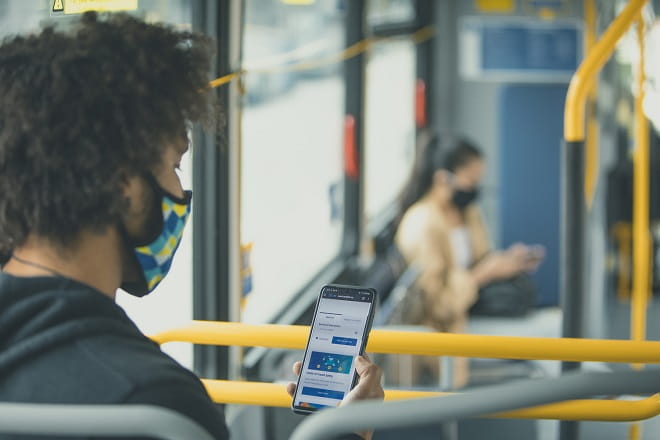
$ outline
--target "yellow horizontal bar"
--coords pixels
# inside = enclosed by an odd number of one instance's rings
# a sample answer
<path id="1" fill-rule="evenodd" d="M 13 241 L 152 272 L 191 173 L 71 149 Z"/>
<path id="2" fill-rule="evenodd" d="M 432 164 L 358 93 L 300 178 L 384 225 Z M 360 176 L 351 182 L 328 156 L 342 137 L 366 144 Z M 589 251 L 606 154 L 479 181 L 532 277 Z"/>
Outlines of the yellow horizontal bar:
<path id="1" fill-rule="evenodd" d="M 631 26 L 645 4 L 647 0 L 630 0 L 624 9 L 611 24 L 600 39 L 590 51 L 573 76 L 570 83 L 566 98 L 564 120 L 564 137 L 567 142 L 584 141 L 585 119 L 585 102 L 589 89 L 593 83 L 594 78 L 614 51 L 618 41 Z"/>
<path id="2" fill-rule="evenodd" d="M 372 353 L 403 354 L 437 356 L 481 357 L 486 358 L 559 360 L 581 362 L 585 361 L 660 364 L 660 342 L 648 341 L 607 340 L 560 338 L 540 338 L 440 333 L 425 333 L 382 330 L 371 330 L 367 350 Z M 191 325 L 161 333 L 151 338 L 159 344 L 170 342 L 185 342 L 207 345 L 242 346 L 258 346 L 271 348 L 304 349 L 309 332 L 309 326 L 257 325 L 223 322 L 193 321 Z"/>
<path id="3" fill-rule="evenodd" d="M 209 86 L 212 88 L 216 88 L 223 85 L 228 83 L 237 78 L 243 73 L 241 72 L 234 72 L 236 73 L 231 73 L 215 79 L 209 82 Z"/>
<path id="4" fill-rule="evenodd" d="M 660 394 L 648 398 L 633 401 L 615 400 L 576 400 L 490 415 L 486 417 L 529 419 L 545 419 L 595 421 L 634 421 L 647 419 L 660 414 Z M 203 379 L 204 386 L 215 403 L 283 407 L 291 407 L 291 397 L 287 394 L 285 385 L 270 383 L 226 381 Z M 385 401 L 434 397 L 450 393 L 410 391 L 400 390 L 385 390 Z"/>

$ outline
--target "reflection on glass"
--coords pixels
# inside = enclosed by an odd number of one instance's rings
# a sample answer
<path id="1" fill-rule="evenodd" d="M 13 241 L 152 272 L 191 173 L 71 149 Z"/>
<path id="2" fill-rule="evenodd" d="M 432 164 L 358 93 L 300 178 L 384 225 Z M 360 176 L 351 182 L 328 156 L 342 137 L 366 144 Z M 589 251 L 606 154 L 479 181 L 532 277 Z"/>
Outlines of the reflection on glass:
<path id="1" fill-rule="evenodd" d="M 344 19 L 341 3 L 334 0 L 320 0 L 305 6 L 264 0 L 249 0 L 245 2 L 244 53 L 244 67 L 247 71 L 242 130 L 242 170 L 241 243 L 251 243 L 252 290 L 245 303 L 243 319 L 249 322 L 266 322 L 285 306 L 288 300 L 338 253 L 342 226 L 342 127 L 344 103 L 344 86 L 340 66 L 336 64 L 324 65 L 313 70 L 295 71 L 281 68 L 323 58 L 342 50 Z"/>
<path id="2" fill-rule="evenodd" d="M 45 1 L 4 0 L 0 2 L 0 38 L 15 34 L 21 34 L 39 30 L 40 23 L 49 16 L 49 2 Z"/>
<path id="3" fill-rule="evenodd" d="M 415 136 L 414 113 L 415 63 L 415 44 L 408 40 L 381 43 L 375 46 L 370 54 L 367 66 L 366 85 L 365 162 L 365 207 L 367 222 L 371 222 L 395 201 L 409 176 L 414 160 L 414 142 Z"/>

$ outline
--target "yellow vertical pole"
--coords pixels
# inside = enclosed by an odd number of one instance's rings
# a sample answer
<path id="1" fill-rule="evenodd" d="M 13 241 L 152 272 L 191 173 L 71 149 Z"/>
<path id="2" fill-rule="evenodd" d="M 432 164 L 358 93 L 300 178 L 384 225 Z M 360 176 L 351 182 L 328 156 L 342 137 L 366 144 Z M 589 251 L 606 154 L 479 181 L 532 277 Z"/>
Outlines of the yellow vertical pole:
<path id="1" fill-rule="evenodd" d="M 650 170 L 649 127 L 643 108 L 645 73 L 644 24 L 640 15 L 637 29 L 640 48 L 640 58 L 637 75 L 637 93 L 635 99 L 635 138 L 636 144 L 633 161 L 634 167 L 633 230 L 634 273 L 631 312 L 631 339 L 638 341 L 644 340 L 646 335 L 646 311 L 650 290 L 650 268 L 651 246 L 649 220 L 650 185 Z"/>
<path id="2" fill-rule="evenodd" d="M 586 206 L 591 208 L 595 193 L 598 176 L 598 122 L 596 112 L 597 76 L 595 75 L 590 81 L 587 93 L 587 122 L 585 144 L 585 179 L 584 186 Z M 595 0 L 585 0 L 584 7 L 585 41 L 584 39 L 585 56 L 590 53 L 596 43 L 596 11 Z"/>
<path id="3" fill-rule="evenodd" d="M 650 189 L 650 161 L 649 130 L 648 121 L 644 113 L 645 53 L 645 33 L 643 17 L 640 12 L 637 24 L 637 33 L 639 48 L 639 59 L 637 75 L 637 91 L 634 104 L 635 112 L 635 151 L 633 159 L 634 169 L 633 226 L 633 261 L 634 265 L 631 307 L 631 339 L 638 341 L 644 340 L 646 336 L 646 320 L 647 306 L 651 284 L 650 269 L 651 245 L 649 219 Z M 641 425 L 637 422 L 630 425 L 629 440 L 639 440 L 641 436 Z M 643 364 L 633 364 L 633 368 L 642 369 Z"/>
<path id="4" fill-rule="evenodd" d="M 629 436 L 629 440 L 641 440 L 641 426 L 639 422 L 635 422 L 630 425 Z"/>

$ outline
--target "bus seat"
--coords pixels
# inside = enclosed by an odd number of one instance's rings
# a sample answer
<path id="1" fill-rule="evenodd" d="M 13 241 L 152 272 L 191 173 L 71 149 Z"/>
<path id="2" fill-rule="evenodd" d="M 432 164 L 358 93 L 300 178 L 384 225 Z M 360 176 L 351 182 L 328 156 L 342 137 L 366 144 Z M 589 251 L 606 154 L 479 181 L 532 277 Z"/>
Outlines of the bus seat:
<path id="1" fill-rule="evenodd" d="M 149 405 L 93 405 L 26 403 L 0 402 L 0 434 L 32 435 L 41 437 L 58 436 L 130 437 L 146 437 L 165 440 L 193 439 L 202 440 L 213 440 L 212 436 L 196 422 L 181 414 L 166 408 Z"/>

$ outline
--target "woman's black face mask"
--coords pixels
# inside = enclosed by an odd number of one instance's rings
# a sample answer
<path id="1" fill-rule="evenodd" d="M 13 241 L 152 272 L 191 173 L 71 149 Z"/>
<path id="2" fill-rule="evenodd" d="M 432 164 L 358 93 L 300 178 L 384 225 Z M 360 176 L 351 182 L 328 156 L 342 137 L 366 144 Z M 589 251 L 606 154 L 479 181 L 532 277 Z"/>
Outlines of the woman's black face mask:
<path id="1" fill-rule="evenodd" d="M 452 199 L 452 203 L 460 210 L 464 210 L 471 204 L 475 202 L 478 198 L 479 194 L 479 189 L 475 188 L 470 190 L 465 190 L 454 188 Z"/>

